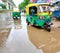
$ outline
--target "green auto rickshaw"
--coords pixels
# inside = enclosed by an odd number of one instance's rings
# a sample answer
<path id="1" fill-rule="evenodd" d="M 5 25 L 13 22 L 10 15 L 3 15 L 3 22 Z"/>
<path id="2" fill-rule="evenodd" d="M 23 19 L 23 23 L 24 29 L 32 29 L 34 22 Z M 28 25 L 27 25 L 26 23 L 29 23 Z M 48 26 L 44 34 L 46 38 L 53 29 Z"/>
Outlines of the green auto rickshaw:
<path id="1" fill-rule="evenodd" d="M 28 26 L 30 24 L 31 25 L 38 26 L 45 29 L 50 32 L 51 30 L 51 23 L 52 25 L 50 16 L 52 13 L 50 10 L 50 4 L 48 3 L 40 3 L 38 4 L 28 4 L 26 7 L 26 19 Z"/>
<path id="2" fill-rule="evenodd" d="M 12 15 L 13 19 L 17 19 L 21 18 L 21 14 L 19 9 L 16 7 L 13 9 Z"/>

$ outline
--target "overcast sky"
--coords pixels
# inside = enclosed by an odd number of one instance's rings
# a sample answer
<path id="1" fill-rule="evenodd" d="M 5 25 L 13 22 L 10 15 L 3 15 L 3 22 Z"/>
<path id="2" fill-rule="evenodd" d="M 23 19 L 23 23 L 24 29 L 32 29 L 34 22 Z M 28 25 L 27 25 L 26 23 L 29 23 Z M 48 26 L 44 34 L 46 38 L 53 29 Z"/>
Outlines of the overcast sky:
<path id="1" fill-rule="evenodd" d="M 25 1 L 23 0 L 13 0 L 13 1 L 17 7 L 22 1 Z"/>

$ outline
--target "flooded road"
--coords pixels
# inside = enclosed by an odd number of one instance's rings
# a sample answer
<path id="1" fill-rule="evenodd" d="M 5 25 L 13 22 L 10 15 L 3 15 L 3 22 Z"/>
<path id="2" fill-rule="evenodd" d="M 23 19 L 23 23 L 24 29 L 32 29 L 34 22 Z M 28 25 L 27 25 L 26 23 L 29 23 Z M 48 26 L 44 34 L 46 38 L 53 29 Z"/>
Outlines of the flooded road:
<path id="1" fill-rule="evenodd" d="M 15 25 L 11 27 L 13 28 L 9 28 L 7 29 L 8 28 L 2 29 L 0 29 L 0 53 L 56 53 L 60 51 L 60 29 L 56 28 L 57 26 L 55 28 L 53 24 L 51 32 L 45 31 L 47 30 L 37 28 L 32 26 L 27 26 L 26 21 L 26 20 L 25 16 L 21 16 L 21 20 L 20 21 L 18 19 L 18 23 L 15 19 L 14 24 Z M 21 24 L 20 22 L 21 21 Z"/>
<path id="2" fill-rule="evenodd" d="M 14 19 L 14 28 L 16 29 L 20 29 L 21 27 L 21 19 Z"/>
<path id="3" fill-rule="evenodd" d="M 24 16 L 22 16 L 21 19 L 21 28 L 19 29 L 15 29 L 15 26 L 13 26 L 7 38 L 5 35 L 6 39 L 4 42 L 4 43 L 0 48 L 0 53 L 43 53 L 42 49 L 39 49 L 39 50 L 35 48 L 35 47 L 30 41 L 28 37 L 27 28 L 26 20 Z M 3 38 L 2 38 L 3 40 L 5 39 Z M 2 34 L 2 36 L 3 36 L 3 35 Z"/>
<path id="4" fill-rule="evenodd" d="M 4 29 L 0 29 L 0 47 L 1 47 L 5 44 L 5 40 L 6 41 L 11 30 L 11 28 L 7 28 L 7 30 L 5 27 Z"/>
<path id="5" fill-rule="evenodd" d="M 44 53 L 55 53 L 60 51 L 60 29 L 57 27 L 60 26 L 60 21 L 58 22 L 53 22 L 53 26 L 50 28 L 52 28 L 51 32 L 49 32 L 43 29 L 37 28 L 32 26 L 28 26 L 28 34 L 29 38 L 34 45 L 35 45 L 37 49 L 43 49 Z"/>

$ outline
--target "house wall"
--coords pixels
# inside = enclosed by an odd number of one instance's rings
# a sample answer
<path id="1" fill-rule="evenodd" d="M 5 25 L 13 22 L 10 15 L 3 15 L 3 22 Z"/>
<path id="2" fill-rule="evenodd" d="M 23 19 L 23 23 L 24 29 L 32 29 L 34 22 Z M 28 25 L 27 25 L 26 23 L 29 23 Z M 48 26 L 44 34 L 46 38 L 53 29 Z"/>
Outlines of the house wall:
<path id="1" fill-rule="evenodd" d="M 15 6 L 14 2 L 12 1 L 14 0 L 2 0 L 2 1 L 6 6 L 7 10 L 12 10 L 13 8 L 13 6 Z"/>

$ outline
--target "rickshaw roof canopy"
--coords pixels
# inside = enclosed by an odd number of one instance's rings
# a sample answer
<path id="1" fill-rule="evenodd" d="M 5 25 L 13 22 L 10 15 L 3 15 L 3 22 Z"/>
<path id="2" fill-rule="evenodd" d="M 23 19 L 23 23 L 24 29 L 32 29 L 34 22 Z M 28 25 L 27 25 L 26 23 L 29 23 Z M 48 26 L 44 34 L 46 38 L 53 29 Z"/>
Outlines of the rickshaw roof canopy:
<path id="1" fill-rule="evenodd" d="M 13 12 L 19 12 L 20 10 L 19 11 L 18 7 L 14 7 L 13 10 Z"/>
<path id="2" fill-rule="evenodd" d="M 32 6 L 36 6 L 43 5 L 51 5 L 48 3 L 36 3 L 32 4 L 29 4 L 25 7 L 29 7 L 28 8 Z"/>

